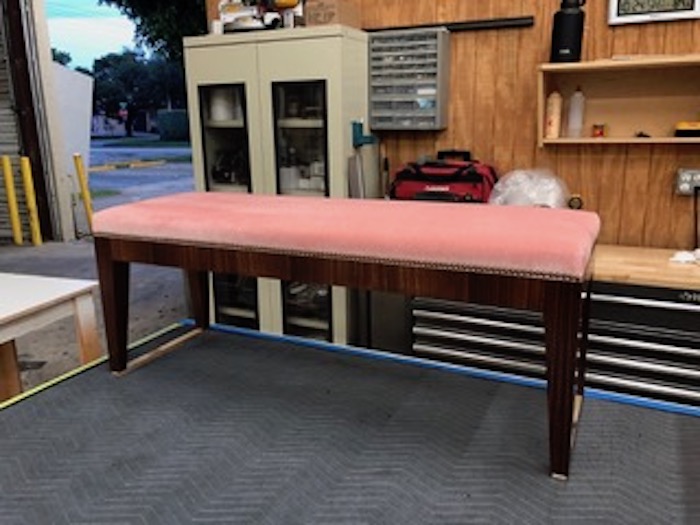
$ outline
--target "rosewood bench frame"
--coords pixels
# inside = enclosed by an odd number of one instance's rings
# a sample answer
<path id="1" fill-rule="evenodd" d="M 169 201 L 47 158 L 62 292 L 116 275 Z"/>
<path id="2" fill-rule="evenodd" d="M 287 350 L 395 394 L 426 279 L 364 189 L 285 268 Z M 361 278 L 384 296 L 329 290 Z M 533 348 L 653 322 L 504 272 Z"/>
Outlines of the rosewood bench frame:
<path id="1" fill-rule="evenodd" d="M 326 256 L 310 256 L 274 253 L 260 249 L 251 248 L 239 249 L 190 243 L 142 240 L 104 236 L 95 236 L 95 245 L 104 312 L 110 367 L 115 373 L 127 369 L 127 341 L 130 263 L 142 263 L 182 268 L 186 273 L 196 331 L 209 327 L 209 272 L 232 273 L 240 275 L 332 284 L 355 288 L 396 292 L 411 296 L 422 296 L 534 310 L 542 313 L 545 331 L 547 398 L 548 407 L 550 474 L 559 480 L 568 477 L 575 425 L 580 410 L 584 383 L 591 261 L 583 280 L 557 280 L 421 267 L 395 262 L 352 261 Z"/>

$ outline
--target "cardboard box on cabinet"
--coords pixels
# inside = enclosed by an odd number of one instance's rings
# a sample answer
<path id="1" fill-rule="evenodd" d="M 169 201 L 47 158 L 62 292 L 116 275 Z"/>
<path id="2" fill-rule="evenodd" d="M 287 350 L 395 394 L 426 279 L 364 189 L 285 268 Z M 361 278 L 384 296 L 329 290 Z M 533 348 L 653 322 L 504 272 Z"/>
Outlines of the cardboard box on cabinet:
<path id="1" fill-rule="evenodd" d="M 357 28 L 361 28 L 361 20 L 359 8 L 356 3 L 351 0 L 307 0 L 304 7 L 304 16 L 307 26 L 314 26 L 332 24 L 340 24 Z"/>

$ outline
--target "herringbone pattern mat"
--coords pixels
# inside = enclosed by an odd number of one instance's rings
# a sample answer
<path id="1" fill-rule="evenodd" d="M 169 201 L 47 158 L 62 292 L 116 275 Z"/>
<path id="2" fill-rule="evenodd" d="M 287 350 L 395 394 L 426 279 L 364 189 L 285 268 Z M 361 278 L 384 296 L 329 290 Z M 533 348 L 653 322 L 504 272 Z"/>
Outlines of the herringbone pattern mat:
<path id="1" fill-rule="evenodd" d="M 595 400 L 586 401 L 568 483 L 548 478 L 544 391 L 393 363 L 365 359 L 226 334 L 208 333 L 181 349 L 119 380 L 100 366 L 0 413 L 0 524 L 236 523 L 283 524 L 650 523 L 700 523 L 700 419 Z"/>

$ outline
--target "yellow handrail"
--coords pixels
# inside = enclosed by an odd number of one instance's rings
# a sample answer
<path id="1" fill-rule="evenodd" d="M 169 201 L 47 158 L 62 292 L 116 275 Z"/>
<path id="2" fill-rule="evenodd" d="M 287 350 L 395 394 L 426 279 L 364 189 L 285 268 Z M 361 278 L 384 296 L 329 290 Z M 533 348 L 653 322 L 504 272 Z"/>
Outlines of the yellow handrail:
<path id="1" fill-rule="evenodd" d="M 89 231 L 92 233 L 92 223 L 93 209 L 86 172 L 81 154 L 75 153 L 73 157 L 80 188 L 81 195 L 85 211 Z"/>
<path id="2" fill-rule="evenodd" d="M 9 156 L 3 154 L 2 159 L 2 163 L 8 210 L 14 244 L 19 245 L 23 245 L 23 236 L 15 188 L 15 183 Z"/>
<path id="3" fill-rule="evenodd" d="M 43 243 L 40 227 L 35 191 L 32 176 L 30 161 L 28 157 L 24 156 L 20 158 L 20 165 L 25 191 L 25 195 L 26 203 L 29 214 L 30 227 L 32 242 L 36 247 Z"/>

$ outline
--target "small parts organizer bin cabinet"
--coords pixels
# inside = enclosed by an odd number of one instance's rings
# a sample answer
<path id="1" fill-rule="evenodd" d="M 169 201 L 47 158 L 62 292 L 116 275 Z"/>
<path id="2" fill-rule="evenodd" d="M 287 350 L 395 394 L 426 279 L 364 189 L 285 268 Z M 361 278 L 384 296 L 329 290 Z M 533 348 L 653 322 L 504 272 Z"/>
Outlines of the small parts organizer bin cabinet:
<path id="1" fill-rule="evenodd" d="M 375 130 L 438 130 L 446 128 L 448 115 L 450 56 L 449 49 L 449 32 L 445 27 L 408 30 L 387 30 L 370 33 L 370 127 Z"/>
<path id="2" fill-rule="evenodd" d="M 567 64 L 541 64 L 539 68 L 538 91 L 538 141 L 540 146 L 560 144 L 700 144 L 700 137 L 674 137 L 676 123 L 683 121 L 699 121 L 700 114 L 700 54 L 694 55 L 639 57 L 625 57 Z M 566 129 L 567 102 L 579 86 L 585 97 L 584 123 L 582 137 L 568 138 L 563 131 L 561 138 L 545 138 L 545 100 L 555 89 L 562 94 L 564 102 L 562 131 Z M 592 131 L 594 125 L 604 126 L 606 136 L 592 137 Z"/>
<path id="3" fill-rule="evenodd" d="M 338 197 L 348 197 L 348 158 L 353 155 L 352 121 L 366 121 L 368 104 L 367 71 L 368 65 L 367 34 L 339 24 L 312 27 L 185 38 L 184 44 L 193 160 L 196 188 L 203 191 Z M 218 322 L 276 333 L 304 336 L 343 343 L 348 341 L 350 293 L 344 288 L 303 282 L 239 276 L 234 274 L 215 274 L 213 278 L 214 316 Z M 366 177 L 364 194 L 368 197 L 379 197 L 379 182 Z"/>

